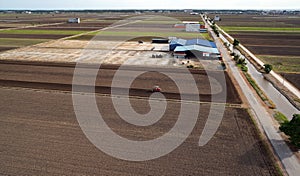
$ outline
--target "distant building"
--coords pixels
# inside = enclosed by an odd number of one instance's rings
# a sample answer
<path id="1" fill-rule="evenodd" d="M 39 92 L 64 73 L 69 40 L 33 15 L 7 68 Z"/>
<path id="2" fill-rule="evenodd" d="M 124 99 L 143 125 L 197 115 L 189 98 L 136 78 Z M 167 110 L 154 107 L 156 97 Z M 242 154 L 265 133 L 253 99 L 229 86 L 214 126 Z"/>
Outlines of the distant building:
<path id="1" fill-rule="evenodd" d="M 187 13 L 193 13 L 193 10 L 191 9 L 185 9 L 184 12 Z"/>
<path id="2" fill-rule="evenodd" d="M 199 15 L 199 13 L 195 12 L 191 12 L 190 15 Z"/>
<path id="3" fill-rule="evenodd" d="M 68 21 L 68 23 L 80 23 L 80 18 L 70 18 Z"/>
<path id="4" fill-rule="evenodd" d="M 219 17 L 217 14 L 214 18 L 214 21 L 221 21 L 220 15 Z"/>
<path id="5" fill-rule="evenodd" d="M 199 24 L 199 21 L 184 21 L 181 23 L 186 24 Z"/>

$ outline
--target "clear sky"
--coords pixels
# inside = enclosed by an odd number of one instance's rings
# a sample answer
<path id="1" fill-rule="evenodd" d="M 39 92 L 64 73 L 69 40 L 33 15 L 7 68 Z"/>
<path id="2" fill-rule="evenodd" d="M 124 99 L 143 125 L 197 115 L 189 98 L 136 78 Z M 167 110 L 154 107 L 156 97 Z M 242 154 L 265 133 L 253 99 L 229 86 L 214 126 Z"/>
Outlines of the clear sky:
<path id="1" fill-rule="evenodd" d="M 201 0 L 136 0 L 0 0 L 0 9 L 29 9 L 33 10 L 38 9 L 295 9 L 300 10 L 300 0 Z"/>

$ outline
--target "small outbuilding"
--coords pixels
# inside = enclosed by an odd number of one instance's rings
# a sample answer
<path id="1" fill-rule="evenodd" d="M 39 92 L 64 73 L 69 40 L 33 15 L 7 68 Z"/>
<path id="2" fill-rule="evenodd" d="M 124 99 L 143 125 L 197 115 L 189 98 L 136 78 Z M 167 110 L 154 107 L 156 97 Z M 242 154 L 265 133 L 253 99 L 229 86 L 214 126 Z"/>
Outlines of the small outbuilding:
<path id="1" fill-rule="evenodd" d="M 68 23 L 80 23 L 80 18 L 70 18 L 68 21 Z"/>
<path id="2" fill-rule="evenodd" d="M 214 21 L 221 21 L 220 15 L 219 17 L 217 14 L 214 18 Z"/>

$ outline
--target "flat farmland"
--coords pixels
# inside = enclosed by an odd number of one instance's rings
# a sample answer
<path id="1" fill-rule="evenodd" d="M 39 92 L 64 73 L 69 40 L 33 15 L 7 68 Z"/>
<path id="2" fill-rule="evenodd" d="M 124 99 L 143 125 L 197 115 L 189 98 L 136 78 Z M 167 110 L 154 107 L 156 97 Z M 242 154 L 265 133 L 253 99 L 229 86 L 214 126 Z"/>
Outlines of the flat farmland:
<path id="1" fill-rule="evenodd" d="M 107 155 L 93 146 L 85 136 L 79 126 L 73 109 L 72 96 L 70 90 L 51 89 L 51 83 L 63 81 L 70 84 L 74 65 L 63 65 L 56 63 L 18 63 L 5 64 L 1 68 L 1 84 L 6 80 L 16 81 L 23 80 L 15 85 L 2 85 L 0 89 L 0 96 L 3 101 L 0 105 L 1 116 L 0 121 L 0 150 L 1 156 L 0 165 L 1 173 L 9 175 L 96 175 L 100 174 L 109 175 L 245 175 L 279 175 L 247 111 L 241 108 L 226 108 L 222 122 L 215 135 L 208 144 L 202 147 L 198 146 L 199 138 L 207 121 L 208 113 L 212 108 L 209 103 L 199 103 L 200 111 L 196 125 L 192 132 L 184 143 L 167 155 L 154 160 L 139 162 L 132 162 L 120 160 Z M 142 141 L 157 138 L 168 132 L 175 125 L 180 110 L 181 103 L 186 101 L 178 102 L 167 99 L 167 108 L 165 114 L 156 124 L 145 127 L 138 127 L 123 121 L 114 108 L 111 97 L 100 94 L 96 94 L 97 105 L 105 121 L 113 131 L 119 135 L 132 140 Z M 176 90 L 168 78 L 157 73 L 149 72 L 148 74 L 142 75 L 133 83 L 132 88 L 146 86 L 146 82 L 158 81 L 163 84 L 165 95 Z M 130 97 L 130 103 L 136 112 L 144 114 L 150 111 L 147 89 L 144 90 L 140 97 Z M 114 66 L 109 66 L 100 68 L 101 76 L 99 84 L 107 84 L 118 67 Z M 202 81 L 196 81 L 201 92 L 208 91 L 204 74 L 196 70 L 194 76 Z M 50 83 L 42 88 L 34 87 L 23 87 L 25 81 L 38 83 L 43 81 Z M 173 72 L 179 78 L 185 79 L 181 69 L 168 69 L 162 68 L 161 71 Z M 128 67 L 124 69 L 129 72 L 139 70 L 160 69 L 156 68 Z M 125 147 L 119 152 L 126 152 L 130 150 Z M 233 87 L 228 86 L 227 89 L 235 91 Z M 232 99 L 227 104 L 234 103 Z M 107 135 L 104 131 L 101 135 Z M 129 80 L 124 76 L 124 80 Z"/>
<path id="2" fill-rule="evenodd" d="M 198 69 L 191 69 L 186 73 L 183 65 L 178 66 L 173 63 L 174 58 L 167 52 L 163 50 L 169 44 L 155 44 L 148 42 L 139 43 L 135 40 L 159 37 L 207 38 L 199 33 L 188 33 L 180 29 L 173 28 L 173 24 L 185 20 L 200 20 L 200 16 L 191 16 L 187 14 L 176 14 L 179 20 L 170 21 L 168 17 L 142 16 L 120 22 L 118 21 L 131 16 L 128 14 L 85 14 L 82 23 L 78 25 L 66 23 L 35 27 L 31 26 L 26 29 L 2 30 L 0 34 L 8 45 L 13 35 L 18 40 L 41 40 L 42 36 L 47 35 L 53 38 L 81 34 L 72 38 L 51 41 L 0 53 L 0 97 L 3 101 L 0 105 L 0 174 L 9 175 L 143 175 L 281 175 L 275 165 L 275 160 L 266 146 L 242 101 L 234 85 L 226 71 L 206 71 Z M 182 109 L 182 104 L 192 104 L 200 107 L 197 122 L 191 133 L 183 144 L 170 153 L 154 160 L 139 162 L 130 162 L 114 158 L 104 153 L 93 145 L 84 134 L 77 121 L 72 98 L 73 94 L 90 95 L 95 92 L 98 110 L 110 128 L 117 134 L 128 139 L 138 141 L 145 141 L 157 138 L 169 132 L 175 124 Z M 125 98 L 129 98 L 131 107 L 139 114 L 146 114 L 151 111 L 149 97 L 154 94 L 151 90 L 154 85 L 159 85 L 162 89 L 161 93 L 166 99 L 166 109 L 161 119 L 154 124 L 146 127 L 136 126 L 125 121 L 120 117 L 113 104 L 112 97 L 118 101 Z M 210 111 L 219 112 L 219 106 L 215 110 L 212 104 L 219 105 L 225 105 L 225 111 L 220 125 L 212 139 L 204 147 L 199 147 L 199 139 L 207 122 Z M 79 61 L 83 73 L 78 76 L 83 80 L 77 85 L 80 89 L 72 94 L 72 85 L 75 64 Z M 117 83 L 127 83 L 132 76 L 141 72 L 146 72 L 136 77 L 129 87 L 121 85 L 116 86 L 112 83 L 117 70 L 122 72 Z M 91 44 L 88 37 L 93 37 L 97 34 L 93 29 L 104 28 L 112 24 L 114 26 L 100 32 Z M 187 74 L 193 77 L 199 92 L 194 93 L 191 89 L 191 82 L 187 78 Z M 191 117 L 194 109 L 187 107 L 185 118 Z M 180 92 L 176 83 L 183 83 L 186 89 Z M 133 152 L 130 148 L 123 147 L 118 152 Z M 94 82 L 90 82 L 92 73 L 98 73 Z M 165 73 L 173 75 L 177 80 L 176 82 L 171 79 Z M 101 129 L 99 135 L 108 136 L 106 132 Z M 225 76 L 226 86 L 220 83 Z M 102 64 L 100 70 L 93 63 Z M 182 137 L 178 134 L 172 140 L 176 140 Z M 222 98 L 222 93 L 226 93 L 226 101 Z M 112 96 L 112 88 L 118 92 Z M 153 101 L 162 102 L 162 98 L 158 98 Z M 207 61 L 210 65 L 215 66 L 211 61 Z M 125 109 L 129 106 L 121 104 Z M 160 55 L 159 59 L 152 56 Z M 58 15 L 57 19 L 65 17 Z M 84 110 L 85 114 L 92 113 Z M 89 35 L 82 35 L 89 31 Z M 158 107 L 160 111 L 164 107 Z"/>
<path id="3" fill-rule="evenodd" d="M 299 73 L 300 63 L 300 16 L 294 16 L 280 15 L 276 16 L 266 15 L 249 15 L 239 14 L 237 15 L 221 15 L 222 20 L 216 23 L 219 25 L 232 36 L 237 39 L 251 51 L 266 63 L 269 63 L 273 65 L 275 71 L 281 73 Z M 298 79 L 296 79 L 289 79 L 296 87 L 297 82 L 293 81 Z M 300 74 L 295 74 L 296 78 Z M 215 15 L 210 15 L 211 18 Z"/>
<path id="4" fill-rule="evenodd" d="M 86 21 L 97 21 L 101 20 L 108 21 L 114 21 L 121 20 L 133 14 L 125 14 L 119 13 L 119 14 L 97 13 L 64 13 L 54 14 L 42 13 L 36 14 L 38 13 L 34 13 L 32 14 L 0 14 L 0 26 L 9 27 L 32 26 L 42 24 L 66 23 L 69 18 L 79 17 L 81 20 Z"/>
<path id="5" fill-rule="evenodd" d="M 281 73 L 281 77 L 282 76 L 290 82 L 293 82 L 295 86 L 299 89 L 300 89 L 300 75 L 298 72 L 297 74 L 293 73 Z"/>
<path id="6" fill-rule="evenodd" d="M 22 62 L 0 61 L 0 85 L 5 86 L 18 85 L 28 87 L 33 86 L 38 88 L 45 87 L 51 87 L 58 90 L 68 91 L 72 90 L 72 83 L 75 63 L 63 64 L 55 63 L 57 64 L 34 62 Z M 172 73 L 174 77 L 181 78 L 182 83 L 187 84 L 192 84 L 188 81 L 183 80 L 186 75 L 182 69 L 168 68 L 136 67 L 128 66 L 122 66 L 122 79 L 126 80 L 130 80 L 131 76 L 137 74 L 139 70 L 146 71 L 146 73 L 138 76 L 131 86 L 131 95 L 146 97 L 152 93 L 150 91 L 153 85 L 160 85 L 166 97 L 173 99 L 180 99 L 179 91 L 175 83 L 165 75 L 158 72 L 167 72 Z M 190 92 L 180 92 L 186 95 L 187 98 L 193 100 L 193 96 L 199 96 L 201 101 L 210 103 L 212 94 L 219 98 L 222 94 L 226 95 L 227 103 L 240 104 L 241 102 L 239 95 L 235 93 L 236 89 L 230 80 L 227 72 L 223 73 L 223 71 L 215 71 L 210 73 L 209 75 L 212 82 L 209 84 L 201 84 L 204 82 L 209 82 L 207 73 L 203 70 L 193 70 L 191 71 L 199 90 L 199 95 L 195 95 Z M 96 92 L 110 94 L 110 87 L 115 74 L 119 67 L 118 65 L 108 65 L 104 64 L 98 72 L 97 81 L 95 82 Z M 87 86 L 91 86 L 88 82 L 88 78 L 92 75 L 88 74 L 98 65 L 86 65 L 86 75 L 82 75 L 82 85 Z M 223 74 L 226 80 L 227 89 L 222 88 L 219 83 Z M 119 87 L 122 94 L 123 87 Z"/>
<path id="7" fill-rule="evenodd" d="M 130 15 L 118 14 L 112 14 L 114 15 L 104 13 L 100 14 L 74 13 L 52 14 L 0 14 L 0 51 L 4 51 L 21 47 L 26 46 L 34 45 L 40 43 L 46 42 L 51 40 L 58 39 L 75 35 L 82 34 L 87 32 L 101 29 L 110 25 L 118 20 L 121 20 L 125 18 Z M 73 24 L 67 23 L 67 19 L 76 17 L 80 17 L 82 22 L 79 24 Z"/>
<path id="8" fill-rule="evenodd" d="M 78 34 L 85 32 L 86 31 L 70 31 L 50 30 L 40 30 L 20 29 L 11 29 L 13 30 L 8 30 L 0 31 L 0 48 L 4 50 L 5 50 L 5 48 L 9 49 L 12 48 L 16 48 L 33 45 L 49 41 L 54 39 L 58 39 Z"/>
<path id="9" fill-rule="evenodd" d="M 94 33 L 87 35 L 80 36 L 72 39 L 79 40 L 90 40 L 96 35 L 102 40 L 112 40 L 112 41 L 137 38 L 138 37 L 145 37 L 149 36 L 156 37 L 164 37 L 162 38 L 174 37 L 190 39 L 195 38 L 204 38 L 209 40 L 211 39 L 208 34 L 204 34 L 192 32 L 187 32 L 182 29 L 177 29 L 173 27 L 177 23 L 181 23 L 182 21 L 176 18 L 167 16 L 146 15 L 140 17 L 132 18 L 131 17 L 127 24 L 119 27 L 115 29 L 111 29 L 106 31 L 102 31 L 101 33 Z M 200 20 L 200 16 L 197 16 L 196 21 Z M 116 25 L 122 24 L 117 22 L 111 26 Z"/>

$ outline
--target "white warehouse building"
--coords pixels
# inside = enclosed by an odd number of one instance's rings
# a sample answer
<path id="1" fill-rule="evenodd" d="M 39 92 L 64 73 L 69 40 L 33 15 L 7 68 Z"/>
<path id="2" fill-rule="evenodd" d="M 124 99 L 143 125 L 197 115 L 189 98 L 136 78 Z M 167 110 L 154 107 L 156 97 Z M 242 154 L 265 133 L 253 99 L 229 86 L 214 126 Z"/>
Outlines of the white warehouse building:
<path id="1" fill-rule="evenodd" d="M 68 23 L 80 23 L 80 18 L 70 18 L 68 21 Z"/>

